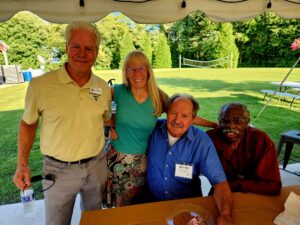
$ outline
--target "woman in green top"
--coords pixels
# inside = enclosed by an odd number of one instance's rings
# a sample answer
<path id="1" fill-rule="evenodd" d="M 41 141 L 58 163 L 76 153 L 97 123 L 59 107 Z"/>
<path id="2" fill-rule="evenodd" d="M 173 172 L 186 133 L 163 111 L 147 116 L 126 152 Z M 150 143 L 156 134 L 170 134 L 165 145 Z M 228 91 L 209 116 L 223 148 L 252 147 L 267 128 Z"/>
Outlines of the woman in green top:
<path id="1" fill-rule="evenodd" d="M 110 205 L 117 206 L 128 205 L 135 196 L 139 194 L 145 182 L 146 166 L 147 159 L 146 154 L 148 139 L 154 128 L 158 117 L 163 113 L 168 96 L 157 86 L 152 68 L 146 55 L 140 51 L 133 51 L 128 54 L 124 61 L 122 73 L 123 84 L 115 85 L 111 88 L 113 99 L 118 107 L 114 116 L 114 122 L 115 126 L 110 130 L 110 136 L 113 141 L 110 149 L 108 152 L 108 174 L 107 200 Z M 206 120 L 200 117 L 196 123 L 198 125 L 213 127 L 218 124 Z"/>

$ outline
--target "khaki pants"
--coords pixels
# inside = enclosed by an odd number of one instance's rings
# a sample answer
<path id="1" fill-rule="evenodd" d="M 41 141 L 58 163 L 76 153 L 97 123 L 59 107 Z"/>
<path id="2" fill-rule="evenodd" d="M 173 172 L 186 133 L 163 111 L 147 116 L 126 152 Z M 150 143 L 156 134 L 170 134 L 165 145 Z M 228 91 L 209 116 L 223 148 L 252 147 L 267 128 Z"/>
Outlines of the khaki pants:
<path id="1" fill-rule="evenodd" d="M 105 189 L 105 186 L 107 178 L 107 163 L 106 156 L 103 152 L 101 155 L 84 164 L 71 164 L 61 163 L 45 157 L 44 162 L 43 171 L 44 175 L 51 174 L 55 176 L 55 184 L 50 188 L 44 192 L 45 202 L 46 225 L 70 225 L 75 201 L 77 193 L 80 193 L 81 199 L 81 210 L 92 210 L 101 208 L 102 194 Z M 43 188 L 45 189 L 51 185 L 53 181 L 43 180 Z"/>

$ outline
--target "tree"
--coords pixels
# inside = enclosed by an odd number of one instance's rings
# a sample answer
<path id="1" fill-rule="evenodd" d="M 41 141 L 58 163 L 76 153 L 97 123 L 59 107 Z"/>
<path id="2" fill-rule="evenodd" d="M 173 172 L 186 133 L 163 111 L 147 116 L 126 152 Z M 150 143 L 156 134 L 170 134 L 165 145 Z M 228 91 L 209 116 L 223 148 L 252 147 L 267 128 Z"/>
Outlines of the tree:
<path id="1" fill-rule="evenodd" d="M 109 70 L 111 68 L 112 56 L 112 52 L 107 47 L 107 46 L 102 45 L 99 49 L 98 55 L 96 61 L 94 65 L 94 68 L 97 70 Z"/>
<path id="2" fill-rule="evenodd" d="M 52 24 L 50 22 L 46 28 L 47 30 L 47 46 L 44 46 L 43 49 L 44 50 L 41 54 L 46 60 L 48 62 L 45 67 L 49 70 L 55 69 L 60 67 L 67 61 L 66 48 L 66 41 L 65 32 L 66 24 Z"/>
<path id="3" fill-rule="evenodd" d="M 129 27 L 132 26 L 131 22 L 128 18 L 121 14 L 111 14 L 100 20 L 97 24 L 97 26 L 102 36 L 101 44 L 100 45 L 103 50 L 103 52 L 107 53 L 110 52 L 110 53 L 106 55 L 109 55 L 111 60 L 110 65 L 110 69 L 115 69 L 119 68 L 120 60 L 120 47 L 121 43 L 123 40 L 124 34 L 129 32 Z M 100 68 L 102 67 L 99 63 Z"/>
<path id="4" fill-rule="evenodd" d="M 153 67 L 156 68 L 170 68 L 172 67 L 171 54 L 167 39 L 165 34 L 161 32 L 159 32 L 158 35 L 158 39 L 156 43 L 154 44 L 153 57 Z"/>
<path id="5" fill-rule="evenodd" d="M 149 37 L 149 35 L 146 31 L 143 36 L 143 38 L 141 42 L 141 51 L 143 51 L 148 58 L 150 63 L 151 61 L 152 63 L 152 58 L 153 50 L 151 40 Z"/>
<path id="6" fill-rule="evenodd" d="M 151 61 L 152 63 L 152 51 L 153 51 L 152 47 L 152 43 L 150 37 L 149 38 L 150 34 L 147 32 L 146 28 L 147 29 L 145 25 L 138 24 L 135 30 L 133 30 L 134 43 L 135 47 L 143 52 L 148 58 L 150 63 Z"/>
<path id="7" fill-rule="evenodd" d="M 127 54 L 132 51 L 136 49 L 135 48 L 133 44 L 131 34 L 128 32 L 126 32 L 123 37 L 123 39 L 120 45 L 120 55 L 119 68 L 122 68 L 124 60 Z"/>
<path id="8" fill-rule="evenodd" d="M 179 54 L 183 55 L 184 57 L 196 60 L 207 61 L 230 56 L 232 52 L 234 56 L 233 58 L 234 60 L 233 66 L 237 65 L 238 54 L 238 50 L 235 44 L 232 27 L 229 23 L 217 23 L 211 21 L 201 13 L 197 12 L 191 14 L 183 20 L 176 22 L 168 29 L 170 43 L 171 43 L 172 58 L 173 66 L 178 66 L 178 58 Z M 228 64 L 222 66 L 224 67 L 228 67 Z"/>
<path id="9" fill-rule="evenodd" d="M 299 36 L 300 24 L 300 19 L 293 19 L 289 20 L 281 18 L 272 13 L 265 13 L 253 19 L 243 22 L 237 22 L 233 23 L 234 30 L 235 32 L 236 42 L 240 52 L 240 65 L 244 66 L 259 67 L 282 67 L 291 66 L 295 60 L 295 52 L 290 51 L 290 44 L 295 38 Z"/>
<path id="10" fill-rule="evenodd" d="M 219 65 L 218 67 L 236 68 L 238 64 L 239 51 L 235 43 L 235 38 L 233 35 L 233 28 L 231 23 L 218 23 L 217 26 L 217 30 L 219 35 L 219 39 L 217 41 L 215 48 L 215 54 L 213 54 L 213 58 L 217 59 L 227 57 L 227 63 Z"/>
<path id="11" fill-rule="evenodd" d="M 95 65 L 95 69 L 118 69 L 125 55 L 134 47 L 144 52 L 156 68 L 171 67 L 169 60 L 171 54 L 172 67 L 178 66 L 179 53 L 186 58 L 205 61 L 232 56 L 232 66 L 236 67 L 238 63 L 242 66 L 269 67 L 289 67 L 295 62 L 297 52 L 290 51 L 290 43 L 299 36 L 300 24 L 300 19 L 289 20 L 280 18 L 273 13 L 265 13 L 251 20 L 232 23 L 219 23 L 210 21 L 205 15 L 198 12 L 191 14 L 184 19 L 173 23 L 161 25 L 151 25 L 137 24 L 125 16 L 119 13 L 113 13 L 96 23 L 102 35 L 99 53 Z M 22 65 L 22 69 L 33 68 L 39 68 L 42 64 L 36 59 L 39 54 L 47 60 L 46 66 L 47 70 L 59 67 L 66 61 L 65 24 L 53 24 L 45 21 L 30 12 L 20 12 L 9 20 L 0 24 L 0 39 L 10 46 L 8 53 L 9 64 Z M 4 58 L 0 53 L 0 64 L 4 64 Z M 231 66 L 228 63 L 225 67 Z"/>
<path id="12" fill-rule="evenodd" d="M 8 57 L 10 64 L 17 64 L 22 66 L 22 69 L 33 68 L 39 68 L 39 63 L 37 59 L 37 55 L 42 54 L 44 47 L 47 47 L 47 36 L 48 34 L 46 30 L 47 23 L 35 15 L 31 13 L 27 12 L 22 12 L 17 14 L 12 18 L 8 21 L 4 23 L 0 23 L 0 39 L 2 40 L 10 46 L 10 50 L 8 52 Z"/>

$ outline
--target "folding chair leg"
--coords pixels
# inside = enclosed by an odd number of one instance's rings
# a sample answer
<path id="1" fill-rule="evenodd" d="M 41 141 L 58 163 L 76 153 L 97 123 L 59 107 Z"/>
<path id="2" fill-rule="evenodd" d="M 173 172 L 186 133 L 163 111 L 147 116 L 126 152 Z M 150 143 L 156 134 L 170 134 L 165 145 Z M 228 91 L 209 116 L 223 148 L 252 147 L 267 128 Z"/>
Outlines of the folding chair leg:
<path id="1" fill-rule="evenodd" d="M 278 158 L 279 158 L 283 145 L 285 141 L 284 137 L 282 136 L 281 135 L 280 141 L 277 148 L 277 154 Z"/>
<path id="2" fill-rule="evenodd" d="M 286 145 L 286 147 L 284 156 L 283 169 L 285 169 L 288 163 L 291 153 L 291 152 L 293 148 L 294 144 L 293 142 L 288 142 L 287 140 Z"/>
<path id="3" fill-rule="evenodd" d="M 290 105 L 290 110 L 291 108 L 295 98 L 293 98 Z"/>
<path id="4" fill-rule="evenodd" d="M 264 96 L 263 100 L 264 102 L 267 95 L 267 93 L 265 93 Z"/>

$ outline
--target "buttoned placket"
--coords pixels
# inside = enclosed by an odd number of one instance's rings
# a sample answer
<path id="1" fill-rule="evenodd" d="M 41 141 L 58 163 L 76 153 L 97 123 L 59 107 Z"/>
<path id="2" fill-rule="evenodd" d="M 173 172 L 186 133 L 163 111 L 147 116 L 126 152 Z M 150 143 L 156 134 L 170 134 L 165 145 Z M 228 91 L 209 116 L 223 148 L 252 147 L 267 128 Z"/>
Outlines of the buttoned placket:
<path id="1" fill-rule="evenodd" d="M 169 193 L 168 189 L 169 191 L 169 184 L 170 186 L 168 176 L 170 173 L 170 168 L 168 164 L 171 160 L 168 160 L 168 158 L 172 156 L 171 147 L 169 144 L 168 139 L 167 137 L 165 140 L 166 141 L 166 145 L 168 146 L 167 158 L 164 171 L 164 181 L 165 185 L 163 186 L 165 186 L 164 193 L 166 197 L 167 197 Z"/>
<path id="2" fill-rule="evenodd" d="M 82 103 L 83 103 L 84 99 L 84 97 L 83 97 L 85 92 L 85 88 L 81 88 L 83 87 L 79 88 L 78 97 L 79 102 Z"/>

